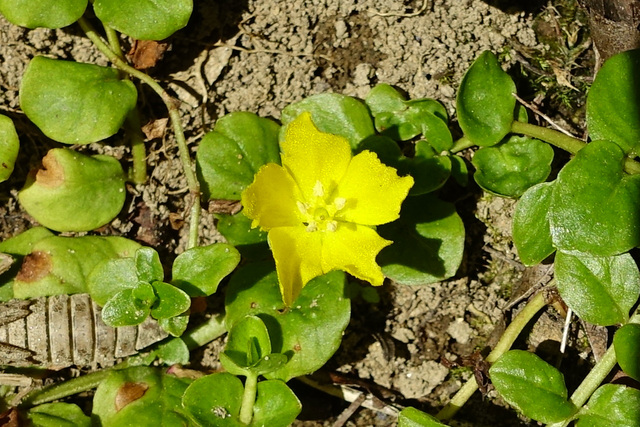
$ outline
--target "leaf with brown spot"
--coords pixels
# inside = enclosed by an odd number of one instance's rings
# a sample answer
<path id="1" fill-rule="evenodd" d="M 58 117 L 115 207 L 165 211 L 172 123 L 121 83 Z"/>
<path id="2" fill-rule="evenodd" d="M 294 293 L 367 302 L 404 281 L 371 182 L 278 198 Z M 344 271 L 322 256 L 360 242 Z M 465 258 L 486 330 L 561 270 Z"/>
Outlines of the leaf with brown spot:
<path id="1" fill-rule="evenodd" d="M 53 266 L 50 254 L 42 251 L 35 251 L 24 257 L 21 268 L 15 279 L 23 282 L 35 282 L 44 278 L 52 271 Z"/>
<path id="2" fill-rule="evenodd" d="M 141 398 L 145 394 L 149 387 L 147 383 L 139 383 L 125 382 L 119 389 L 115 397 L 115 408 L 117 412 L 129 404 Z"/>

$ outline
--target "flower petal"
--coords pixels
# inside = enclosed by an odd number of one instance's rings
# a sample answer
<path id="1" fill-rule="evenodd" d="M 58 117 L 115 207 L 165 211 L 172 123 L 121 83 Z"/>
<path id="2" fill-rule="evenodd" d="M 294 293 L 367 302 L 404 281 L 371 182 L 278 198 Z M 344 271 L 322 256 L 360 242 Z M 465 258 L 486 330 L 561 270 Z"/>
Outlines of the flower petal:
<path id="1" fill-rule="evenodd" d="M 377 156 L 373 153 L 365 150 L 354 157 L 349 165 L 346 173 L 336 189 L 334 200 L 342 198 L 346 201 L 344 207 L 339 214 L 339 218 L 345 221 L 366 225 L 377 225 L 391 222 L 398 218 L 401 206 L 414 182 L 412 176 L 399 177 L 396 170 L 381 163 Z"/>
<path id="2" fill-rule="evenodd" d="M 301 214 L 296 204 L 299 197 L 299 191 L 293 179 L 283 167 L 274 163 L 270 163 L 261 167 L 256 174 L 254 181 L 242 193 L 241 197 L 245 215 L 253 220 L 252 227 L 259 226 L 263 229 L 268 230 L 274 227 L 302 225 Z"/>
<path id="3" fill-rule="evenodd" d="M 322 245 L 322 271 L 327 272 L 334 270 L 343 270 L 360 279 L 367 281 L 375 286 L 382 285 L 384 278 L 381 268 L 376 262 L 376 257 L 381 250 L 393 242 L 379 236 L 376 231 L 366 226 L 349 223 L 338 223 L 337 231 L 324 233 Z"/>
<path id="4" fill-rule="evenodd" d="M 281 157 L 283 166 L 287 168 L 297 183 L 307 203 L 313 203 L 315 199 L 314 188 L 317 189 L 317 182 L 320 182 L 326 195 L 331 193 L 346 171 L 352 156 L 351 149 L 348 141 L 344 137 L 321 132 L 313 124 L 310 113 L 305 112 L 288 125 L 284 140 L 280 143 L 283 153 Z"/>
<path id="5" fill-rule="evenodd" d="M 276 265 L 276 269 L 284 302 L 289 307 L 299 294 L 303 286 L 312 279 L 323 274 L 321 263 L 322 241 L 322 232 L 308 232 L 304 226 L 299 227 L 280 227 L 272 229 L 268 235 L 269 244 L 272 250 Z"/>

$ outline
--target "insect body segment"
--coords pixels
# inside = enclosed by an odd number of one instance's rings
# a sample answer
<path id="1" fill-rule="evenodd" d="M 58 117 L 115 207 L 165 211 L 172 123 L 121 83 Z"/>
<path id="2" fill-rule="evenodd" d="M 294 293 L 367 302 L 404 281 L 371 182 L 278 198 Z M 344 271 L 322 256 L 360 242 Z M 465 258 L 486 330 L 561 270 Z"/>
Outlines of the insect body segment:
<path id="1" fill-rule="evenodd" d="M 96 364 L 111 365 L 116 359 L 133 355 L 142 349 L 165 338 L 168 334 L 150 317 L 140 325 L 115 328 L 106 325 L 102 320 L 100 307 L 86 294 L 60 295 L 39 298 L 27 301 L 15 300 L 0 304 L 0 365 L 23 366 L 41 365 L 51 369 L 59 369 L 73 365 L 83 366 Z"/>

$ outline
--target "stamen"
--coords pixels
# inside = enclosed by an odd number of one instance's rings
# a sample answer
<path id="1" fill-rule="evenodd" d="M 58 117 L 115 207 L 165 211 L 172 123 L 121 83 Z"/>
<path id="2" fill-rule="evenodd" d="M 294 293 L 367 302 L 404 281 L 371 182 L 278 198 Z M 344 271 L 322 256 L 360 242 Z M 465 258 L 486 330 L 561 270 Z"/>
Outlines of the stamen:
<path id="1" fill-rule="evenodd" d="M 318 179 L 315 184 L 313 190 L 313 192 L 314 196 L 319 197 L 324 197 L 324 189 L 322 184 Z"/>
<path id="2" fill-rule="evenodd" d="M 338 226 L 337 221 L 328 221 L 326 224 L 326 230 L 330 232 L 334 232 L 336 231 Z"/>
<path id="3" fill-rule="evenodd" d="M 334 200 L 334 205 L 336 209 L 338 211 L 344 208 L 346 204 L 346 198 L 340 197 L 339 197 Z"/>
<path id="4" fill-rule="evenodd" d="M 303 215 L 307 215 L 308 213 L 308 209 L 309 207 L 305 204 L 299 201 L 296 202 L 296 203 L 299 210 Z"/>
<path id="5" fill-rule="evenodd" d="M 318 230 L 317 225 L 318 224 L 314 221 L 310 221 L 306 228 L 306 231 L 309 232 L 314 232 Z"/>

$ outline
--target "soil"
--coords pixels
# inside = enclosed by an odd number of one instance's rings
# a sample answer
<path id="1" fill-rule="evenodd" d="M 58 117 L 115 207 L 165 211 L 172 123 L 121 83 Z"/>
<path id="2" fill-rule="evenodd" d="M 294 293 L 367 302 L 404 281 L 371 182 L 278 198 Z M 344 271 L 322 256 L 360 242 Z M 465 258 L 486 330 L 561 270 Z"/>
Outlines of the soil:
<path id="1" fill-rule="evenodd" d="M 506 67 L 511 67 L 522 49 L 543 49 L 532 28 L 534 17 L 543 10 L 538 2 L 524 8 L 505 1 L 492 5 L 479 0 L 290 0 L 224 0 L 195 2 L 196 11 L 188 27 L 169 38 L 169 48 L 151 73 L 180 100 L 180 109 L 190 147 L 195 154 L 199 140 L 224 113 L 247 110 L 277 120 L 284 106 L 313 94 L 330 91 L 363 98 L 376 83 L 385 82 L 400 88 L 411 98 L 431 97 L 442 101 L 454 118 L 455 92 L 464 73 L 478 54 L 488 49 L 499 54 Z M 506 308 L 514 288 L 537 284 L 522 280 L 524 270 L 511 243 L 511 217 L 514 201 L 486 195 L 471 183 L 469 188 L 444 196 L 455 201 L 468 231 L 464 261 L 456 277 L 441 283 L 412 287 L 387 284 L 379 289 L 380 303 L 354 302 L 352 319 L 341 348 L 321 372 L 335 374 L 356 389 L 373 391 L 386 402 L 414 406 L 434 414 L 472 374 L 471 368 L 448 368 L 444 361 L 460 361 L 494 344 L 512 313 Z M 16 197 L 28 171 L 56 143 L 46 139 L 24 116 L 19 109 L 18 91 L 21 77 L 28 62 L 35 54 L 107 65 L 106 61 L 74 27 L 56 30 L 18 28 L 0 19 L 0 112 L 14 119 L 23 144 L 16 169 L 10 180 L 0 185 L 0 236 L 3 240 L 37 224 L 18 205 Z M 187 188 L 171 133 L 163 131 L 165 111 L 153 93 L 141 87 L 141 110 L 157 132 L 148 144 L 149 183 L 129 187 L 127 205 L 119 217 L 99 232 L 106 234 L 121 234 L 155 247 L 168 262 L 185 247 L 187 228 L 182 226 Z M 477 393 L 456 418 L 456 425 L 492 426 L 531 425 L 489 393 L 484 399 Z M 293 382 L 305 408 L 296 426 L 332 425 L 349 403 Z M 522 349 L 544 343 L 549 348 L 558 348 L 563 320 L 550 309 L 530 340 L 517 343 Z M 395 416 L 361 407 L 344 425 L 355 426 L 394 426 Z M 93 144 L 78 149 L 112 154 L 126 164 L 130 155 L 117 134 L 105 144 Z M 221 340 L 195 353 L 197 367 L 216 369 Z M 212 215 L 203 210 L 202 244 L 220 241 Z M 584 352 L 575 357 L 582 361 L 590 356 Z"/>

